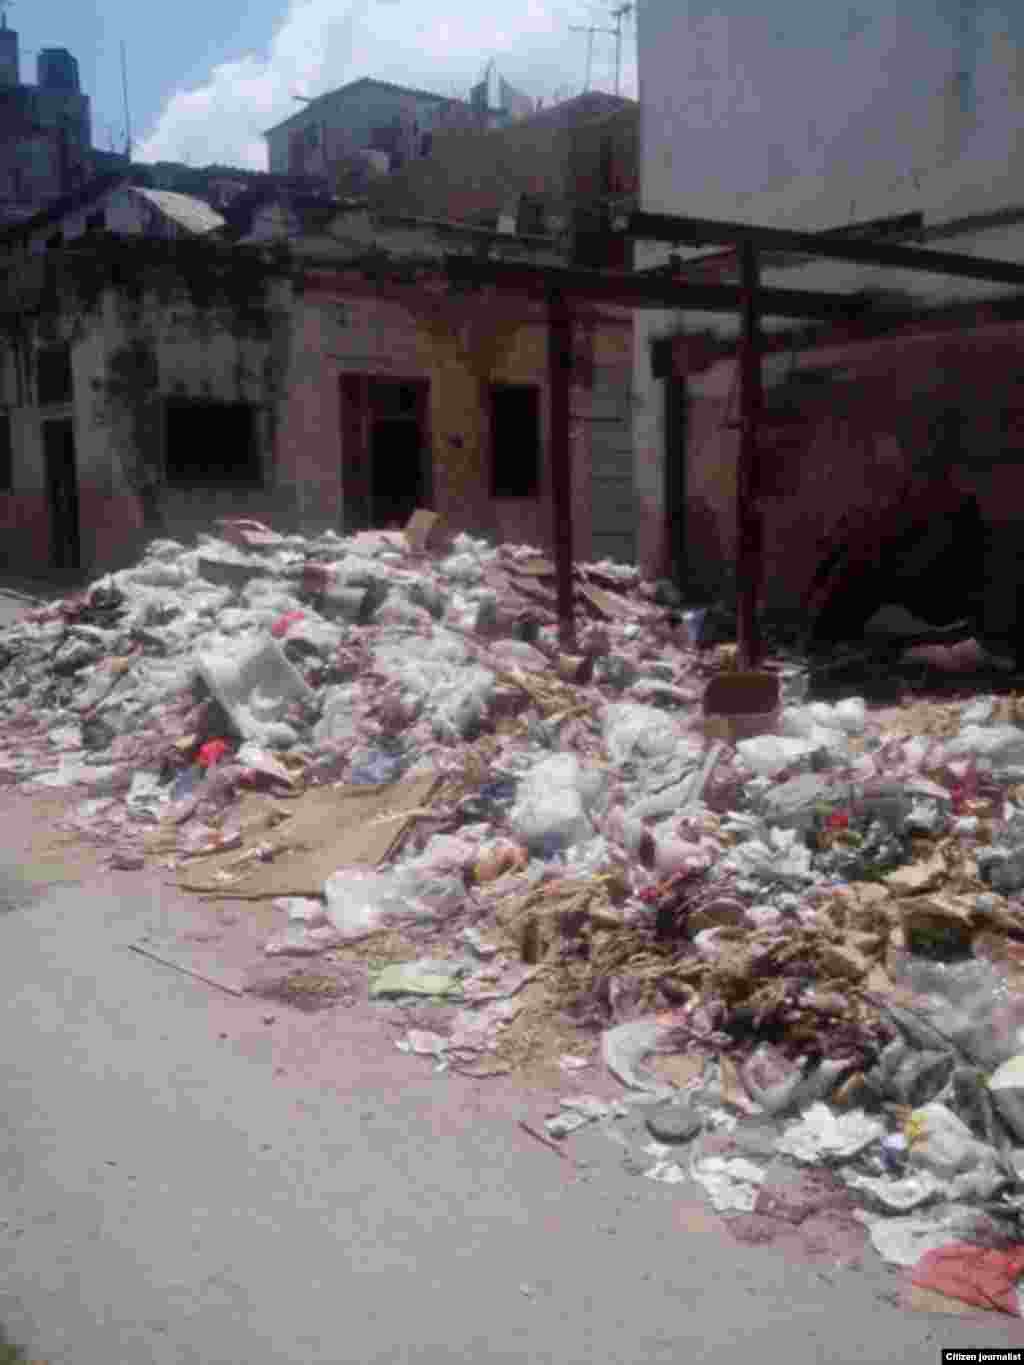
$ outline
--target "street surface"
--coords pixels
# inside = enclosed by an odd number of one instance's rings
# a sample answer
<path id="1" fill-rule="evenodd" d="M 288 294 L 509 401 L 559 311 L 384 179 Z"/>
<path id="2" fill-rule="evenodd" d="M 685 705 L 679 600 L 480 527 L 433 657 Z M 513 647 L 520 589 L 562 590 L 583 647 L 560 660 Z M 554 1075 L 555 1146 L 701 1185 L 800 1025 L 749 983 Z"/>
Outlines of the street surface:
<path id="1" fill-rule="evenodd" d="M 679 1361 L 937 1362 L 941 1345 L 1024 1345 L 1023 1324 L 997 1315 L 966 1317 L 907 1312 L 894 1305 L 901 1279 L 874 1262 L 842 1273 L 734 1242 L 691 1192 L 629 1175 L 607 1140 L 575 1141 L 571 1151 L 594 1162 L 585 1172 L 522 1133 L 516 1120 L 537 1106 L 510 1078 L 478 1082 L 433 1073 L 428 1061 L 399 1055 L 379 1013 L 365 1003 L 309 1016 L 250 997 L 240 999 L 127 950 L 144 932 L 163 942 L 191 923 L 195 909 L 161 884 L 159 871 L 108 874 L 87 857 L 63 859 L 68 885 L 57 884 L 53 850 L 42 851 L 48 806 L 8 791 L 0 799 L 5 838 L 0 873 L 0 988 L 5 1014 L 0 1040 L 6 1200 L 0 1219 L 0 1319 L 31 1354 L 54 1365 L 262 1365 L 451 1360 L 596 1365 Z"/>

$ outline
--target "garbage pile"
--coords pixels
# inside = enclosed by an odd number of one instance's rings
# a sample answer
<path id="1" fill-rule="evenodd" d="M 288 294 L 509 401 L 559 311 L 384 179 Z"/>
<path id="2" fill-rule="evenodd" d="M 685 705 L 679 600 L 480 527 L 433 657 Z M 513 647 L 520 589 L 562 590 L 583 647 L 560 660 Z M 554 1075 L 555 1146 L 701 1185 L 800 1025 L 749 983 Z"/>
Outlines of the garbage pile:
<path id="1" fill-rule="evenodd" d="M 551 1139 L 643 1109 L 649 1115 L 653 1180 L 702 1183 L 719 1210 L 745 1214 L 760 1206 L 768 1167 L 705 1142 L 749 1123 L 774 1125 L 772 1161 L 829 1167 L 885 1257 L 908 1266 L 954 1245 L 989 1252 L 1021 1241 L 1024 1160 L 1024 711 L 1014 697 L 869 709 L 860 698 L 808 703 L 798 660 L 769 660 L 784 682 L 782 706 L 750 733 L 703 714 L 705 683 L 734 660 L 729 646 L 697 649 L 698 612 L 685 619 L 672 592 L 615 563 L 575 567 L 575 652 L 560 650 L 551 564 L 532 547 L 495 547 L 463 535 L 448 540 L 421 513 L 407 532 L 283 537 L 254 522 L 224 522 L 192 548 L 158 539 L 140 563 L 27 617 L 0 635 L 0 768 L 8 780 L 69 791 L 73 827 L 105 844 L 117 868 L 154 863 L 198 895 L 274 901 L 281 923 L 264 948 L 296 1001 L 331 1003 L 330 964 L 364 962 L 369 998 L 409 1007 L 399 1046 L 445 1070 L 494 1075 L 545 1055 L 568 1076 L 598 1066 L 624 1087 L 620 1102 L 571 1095 L 548 1125 Z"/>

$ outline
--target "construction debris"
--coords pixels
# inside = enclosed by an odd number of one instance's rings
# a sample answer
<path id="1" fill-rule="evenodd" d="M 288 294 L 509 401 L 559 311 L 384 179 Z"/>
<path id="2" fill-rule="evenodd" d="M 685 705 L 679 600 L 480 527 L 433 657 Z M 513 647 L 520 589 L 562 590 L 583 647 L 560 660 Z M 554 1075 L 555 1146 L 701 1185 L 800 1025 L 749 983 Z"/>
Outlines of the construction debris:
<path id="1" fill-rule="evenodd" d="M 591 1095 L 566 1099 L 540 1142 L 651 1105 L 649 1129 L 681 1150 L 712 1132 L 739 1139 L 748 1123 L 774 1125 L 768 1165 L 832 1166 L 844 1199 L 859 1201 L 874 1243 L 893 1260 L 971 1240 L 955 1211 L 981 1210 L 1012 1244 L 1021 1237 L 1024 1126 L 1024 709 L 1015 696 L 871 707 L 860 696 L 809 702 L 799 659 L 769 660 L 781 684 L 775 712 L 723 720 L 704 704 L 707 685 L 734 665 L 730 649 L 696 642 L 707 622 L 622 565 L 578 567 L 574 656 L 561 654 L 549 563 L 534 550 L 445 535 L 434 514 L 418 514 L 406 534 L 280 536 L 253 522 L 226 522 L 192 548 L 158 539 L 140 562 L 72 598 L 32 609 L 0 639 L 0 770 L 6 781 L 68 790 L 70 827 L 110 848 L 113 868 L 150 861 L 196 895 L 279 902 L 267 957 L 318 959 L 275 981 L 276 999 L 342 1000 L 331 966 L 359 967 L 368 996 L 437 1013 L 436 1027 L 410 1022 L 395 1045 L 443 1071 L 495 1075 L 543 1058 L 564 1076 L 592 1065 L 630 1101 L 618 1107 Z M 704 1151 L 685 1168 L 663 1149 L 647 1175 L 664 1184 L 696 1178 L 722 1212 L 751 1214 L 767 1168 L 743 1152 Z M 951 1284 L 976 1263 L 959 1253 L 929 1279 Z"/>

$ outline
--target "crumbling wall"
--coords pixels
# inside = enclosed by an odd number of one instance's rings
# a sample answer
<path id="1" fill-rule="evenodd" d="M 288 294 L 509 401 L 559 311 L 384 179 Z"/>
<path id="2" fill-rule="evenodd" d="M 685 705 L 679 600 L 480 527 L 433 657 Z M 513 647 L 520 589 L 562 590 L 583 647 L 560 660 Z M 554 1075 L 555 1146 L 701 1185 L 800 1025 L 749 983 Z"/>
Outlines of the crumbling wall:
<path id="1" fill-rule="evenodd" d="M 261 515 L 280 509 L 274 486 L 275 405 L 280 401 L 290 345 L 289 286 L 257 259 L 165 244 L 117 242 L 57 254 L 35 265 L 39 285 L 18 295 L 9 272 L 3 338 L 14 450 L 14 491 L 0 497 L 8 562 L 23 569 L 44 570 L 49 562 L 49 512 L 42 449 L 42 422 L 52 416 L 73 416 L 79 496 L 83 570 L 130 558 L 142 536 L 157 533 L 190 536 L 220 510 Z M 259 404 L 266 412 L 259 428 L 268 478 L 260 490 L 168 489 L 166 481 L 165 405 L 174 399 L 238 401 Z M 31 376 L 34 349 L 61 340 L 71 345 L 74 400 L 58 413 L 37 407 Z M 223 453 L 210 448 L 211 462 Z"/>

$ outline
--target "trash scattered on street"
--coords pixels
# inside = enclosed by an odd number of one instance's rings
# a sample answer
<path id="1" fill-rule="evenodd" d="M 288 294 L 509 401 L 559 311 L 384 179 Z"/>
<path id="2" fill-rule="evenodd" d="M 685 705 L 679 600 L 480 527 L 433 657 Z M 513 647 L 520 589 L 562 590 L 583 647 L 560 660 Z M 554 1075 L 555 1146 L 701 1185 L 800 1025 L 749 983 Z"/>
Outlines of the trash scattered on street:
<path id="1" fill-rule="evenodd" d="M 708 1156 L 694 1162 L 692 1166 L 692 1177 L 706 1190 L 715 1209 L 720 1212 L 748 1213 L 754 1211 L 759 1189 L 765 1175 L 764 1169 L 743 1158 L 727 1158 L 716 1156 Z"/>
<path id="2" fill-rule="evenodd" d="M 778 1151 L 808 1164 L 848 1159 L 857 1155 L 871 1144 L 880 1140 L 885 1132 L 884 1124 L 859 1111 L 837 1115 L 825 1104 L 819 1102 L 810 1106 L 802 1119 L 787 1129 L 777 1144 Z"/>
<path id="3" fill-rule="evenodd" d="M 140 561 L 61 601 L 35 604 L 0 635 L 0 771 L 5 781 L 66 796 L 66 828 L 100 846 L 110 869 L 157 868 L 196 896 L 273 904 L 261 965 L 329 1003 L 352 997 L 329 983 L 342 963 L 401 1028 L 395 1047 L 452 1075 L 497 1076 L 543 1061 L 563 1085 L 621 1086 L 622 1101 L 569 1096 L 532 1137 L 562 1154 L 572 1133 L 627 1113 L 665 1148 L 637 1171 L 659 1184 L 698 1183 L 723 1215 L 752 1213 L 767 1172 L 822 1170 L 859 1213 L 880 1255 L 905 1266 L 946 1247 L 927 1275 L 1008 1302 L 996 1263 L 963 1252 L 983 1224 L 1011 1250 L 1024 1242 L 1024 707 L 1006 675 L 990 696 L 911 696 L 884 708 L 853 691 L 816 700 L 809 661 L 780 647 L 762 663 L 776 709 L 742 717 L 703 705 L 715 680 L 737 673 L 735 646 L 721 642 L 727 612 L 611 562 L 573 567 L 575 651 L 561 647 L 553 564 L 535 549 L 452 535 L 424 509 L 406 531 L 282 536 L 253 521 L 223 520 L 191 546 L 154 539 Z M 938 672 L 985 653 L 966 641 L 923 645 Z M 734 1146 L 702 1152 L 707 1138 Z"/>

